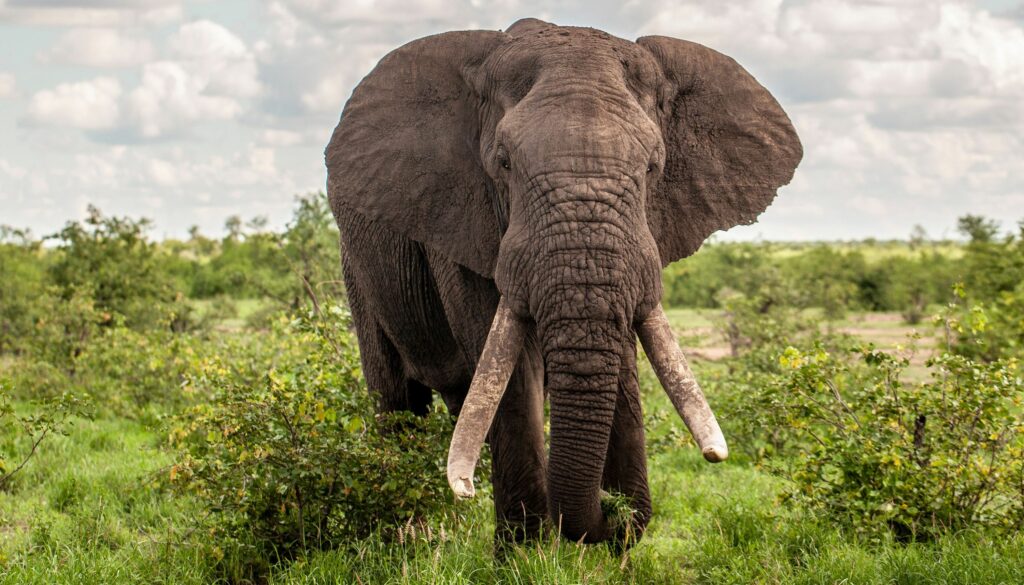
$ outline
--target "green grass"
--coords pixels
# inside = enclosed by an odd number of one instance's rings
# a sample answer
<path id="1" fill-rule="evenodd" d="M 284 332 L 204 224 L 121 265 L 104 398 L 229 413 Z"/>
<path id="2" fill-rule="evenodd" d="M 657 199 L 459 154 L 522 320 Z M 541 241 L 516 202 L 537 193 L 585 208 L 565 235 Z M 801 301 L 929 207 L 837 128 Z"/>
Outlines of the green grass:
<path id="1" fill-rule="evenodd" d="M 400 540 L 375 537 L 352 543 L 345 549 L 315 553 L 292 564 L 276 566 L 266 578 L 272 584 L 369 583 L 704 583 L 713 584 L 782 583 L 920 583 L 1007 584 L 1024 582 L 1024 536 L 998 540 L 980 533 L 953 536 L 933 544 L 900 545 L 892 542 L 863 542 L 819 520 L 780 506 L 775 499 L 781 481 L 745 463 L 706 464 L 692 448 L 660 450 L 649 458 L 655 516 L 644 539 L 624 557 L 614 556 L 605 546 L 582 546 L 553 537 L 509 552 L 501 563 L 492 555 L 492 512 L 487 500 L 458 504 L 458 521 L 406 527 Z M 78 421 L 70 436 L 49 442 L 8 493 L 0 493 L 0 583 L 204 583 L 220 581 L 232 567 L 218 563 L 218 543 L 190 533 L 191 520 L 200 513 L 186 498 L 155 488 L 154 478 L 167 472 L 169 456 L 160 449 L 161 434 L 133 421 Z M 647 411 L 671 408 L 661 393 L 649 388 L 644 398 Z M 653 430 L 652 438 L 681 423 L 669 416 Z"/>
<path id="2" fill-rule="evenodd" d="M 234 308 L 234 315 L 220 320 L 215 324 L 218 328 L 230 331 L 239 331 L 245 328 L 248 319 L 253 315 L 265 309 L 273 303 L 271 299 L 261 298 L 254 299 L 233 299 L 229 302 Z M 212 310 L 216 301 L 209 299 L 197 299 L 189 301 L 195 308 L 199 317 L 203 317 Z"/>
<path id="3" fill-rule="evenodd" d="M 890 241 L 812 242 L 801 243 L 791 242 L 777 242 L 765 243 L 769 248 L 771 257 L 777 259 L 787 258 L 801 255 L 813 246 L 825 245 L 839 252 L 858 252 L 864 255 L 865 260 L 870 264 L 876 263 L 889 258 L 906 258 L 915 257 L 922 253 L 935 253 L 955 260 L 964 256 L 964 245 L 956 242 L 931 242 L 915 247 L 911 246 L 907 241 Z"/>
<path id="4" fill-rule="evenodd" d="M 711 309 L 672 308 L 667 308 L 665 311 L 668 318 L 673 326 L 682 331 L 701 328 L 708 328 L 712 327 L 714 323 L 713 319 L 721 311 Z"/>
<path id="5" fill-rule="evenodd" d="M 848 584 L 1024 584 L 1024 536 L 996 538 L 983 532 L 952 535 L 937 542 L 903 545 L 888 540 L 868 542 L 806 513 L 780 505 L 776 498 L 783 481 L 739 460 L 711 466 L 692 448 L 667 447 L 659 443 L 650 450 L 649 471 L 655 515 L 643 540 L 624 557 L 613 555 L 606 546 L 583 546 L 551 536 L 533 544 L 508 551 L 503 560 L 496 560 L 492 548 L 493 516 L 488 498 L 454 504 L 447 521 L 406 527 L 400 539 L 377 536 L 274 567 L 262 578 L 272 584 L 509 583 L 515 584 L 654 583 L 746 584 L 751 583 Z M 0 493 L 0 584 L 185 583 L 246 582 L 234 577 L 245 574 L 225 544 L 194 530 L 195 519 L 205 514 L 187 497 L 164 490 L 155 479 L 168 473 L 171 457 L 164 449 L 164 433 L 142 422 L 119 419 L 78 420 L 68 436 L 48 440 L 9 489 Z M 644 372 L 644 409 L 648 416 L 672 410 L 663 392 L 651 384 L 652 374 Z M 709 312 L 671 310 L 669 318 L 682 327 L 707 327 Z M 675 415 L 657 419 L 648 437 L 652 442 L 683 425 Z M 10 438 L 12 429 L 0 429 L 0 446 L 6 451 L 27 446 Z"/>
<path id="6" fill-rule="evenodd" d="M 205 560 L 198 557 L 196 549 L 171 545 L 187 530 L 188 520 L 197 513 L 185 502 L 150 486 L 153 479 L 169 462 L 169 456 L 160 449 L 161 436 L 137 423 L 124 420 L 76 421 L 69 436 L 48 439 L 6 492 L 0 492 L 0 583 L 204 583 L 210 577 Z"/>

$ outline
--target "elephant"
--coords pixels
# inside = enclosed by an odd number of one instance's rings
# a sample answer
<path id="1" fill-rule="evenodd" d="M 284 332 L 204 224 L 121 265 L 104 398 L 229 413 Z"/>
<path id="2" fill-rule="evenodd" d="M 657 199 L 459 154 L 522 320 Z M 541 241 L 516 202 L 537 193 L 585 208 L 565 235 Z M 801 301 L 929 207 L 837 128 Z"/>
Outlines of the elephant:
<path id="1" fill-rule="evenodd" d="M 728 446 L 673 334 L 661 305 L 661 268 L 696 251 L 711 233 L 755 221 L 792 177 L 804 152 L 794 127 L 776 99 L 733 59 L 694 42 L 649 35 L 632 42 L 592 28 L 565 27 L 525 18 L 503 31 L 454 31 L 417 39 L 388 53 L 354 89 L 325 150 L 328 196 L 340 233 L 343 272 L 367 384 L 381 411 L 429 412 L 435 391 L 456 418 L 446 473 L 456 496 L 473 497 L 473 472 L 485 441 L 490 445 L 497 541 L 522 541 L 555 526 L 565 538 L 590 543 L 640 538 L 652 515 L 637 367 L 638 338 L 671 400 L 709 462 L 726 459 Z M 626 523 L 611 520 L 602 509 L 602 497 L 622 493 L 634 512 Z M 549 408 L 549 432 L 545 433 L 545 402 Z"/>

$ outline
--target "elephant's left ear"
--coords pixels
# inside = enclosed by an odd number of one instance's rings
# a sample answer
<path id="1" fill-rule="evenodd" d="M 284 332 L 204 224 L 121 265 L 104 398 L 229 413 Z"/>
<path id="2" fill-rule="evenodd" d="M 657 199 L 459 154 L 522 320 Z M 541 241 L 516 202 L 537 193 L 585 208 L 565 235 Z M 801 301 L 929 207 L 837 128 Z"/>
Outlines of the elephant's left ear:
<path id="1" fill-rule="evenodd" d="M 662 67 L 666 82 L 659 96 L 659 115 L 667 152 L 665 168 L 648 204 L 648 220 L 664 265 L 695 252 L 710 234 L 736 225 L 753 223 L 773 200 L 779 187 L 789 183 L 802 156 L 802 146 L 788 117 L 771 94 L 731 58 L 698 44 L 666 37 L 651 36 L 638 39 L 637 43 L 651 52 Z"/>

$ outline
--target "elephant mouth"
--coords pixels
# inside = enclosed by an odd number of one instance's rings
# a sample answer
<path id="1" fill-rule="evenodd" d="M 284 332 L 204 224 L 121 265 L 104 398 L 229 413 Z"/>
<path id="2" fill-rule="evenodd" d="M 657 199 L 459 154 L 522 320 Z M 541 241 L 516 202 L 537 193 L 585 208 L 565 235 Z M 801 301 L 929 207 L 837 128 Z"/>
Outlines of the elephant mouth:
<path id="1" fill-rule="evenodd" d="M 451 489 L 459 498 L 472 498 L 475 494 L 473 475 L 484 443 L 524 343 L 527 326 L 515 316 L 504 297 L 500 301 L 471 385 L 455 427 L 448 456 L 447 477 Z M 717 421 L 672 332 L 662 306 L 658 304 L 644 320 L 637 325 L 636 332 L 667 395 L 693 436 L 705 459 L 713 463 L 723 461 L 728 457 L 727 443 Z"/>

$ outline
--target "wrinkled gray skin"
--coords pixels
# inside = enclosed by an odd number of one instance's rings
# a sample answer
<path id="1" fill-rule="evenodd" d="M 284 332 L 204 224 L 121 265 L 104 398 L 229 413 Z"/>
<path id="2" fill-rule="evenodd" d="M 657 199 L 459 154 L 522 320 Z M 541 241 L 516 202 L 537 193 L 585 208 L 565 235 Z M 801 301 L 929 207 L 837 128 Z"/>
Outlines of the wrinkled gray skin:
<path id="1" fill-rule="evenodd" d="M 635 326 L 660 302 L 660 267 L 694 252 L 711 232 L 754 221 L 791 177 L 803 151 L 790 121 L 771 95 L 731 59 L 699 45 L 666 37 L 644 37 L 633 43 L 593 29 L 559 27 L 528 18 L 504 31 L 451 32 L 414 41 L 388 54 L 353 92 L 326 151 L 329 195 L 342 238 L 344 270 L 368 384 L 383 410 L 428 411 L 434 388 L 453 412 L 460 411 L 500 296 L 529 327 L 526 343 L 489 434 L 499 539 L 519 539 L 535 534 L 549 517 L 567 538 L 596 542 L 622 536 L 602 515 L 599 490 L 618 491 L 632 499 L 637 533 L 646 527 L 651 511 L 637 374 Z M 545 453 L 543 419 L 544 396 L 550 399 L 550 453 Z"/>

